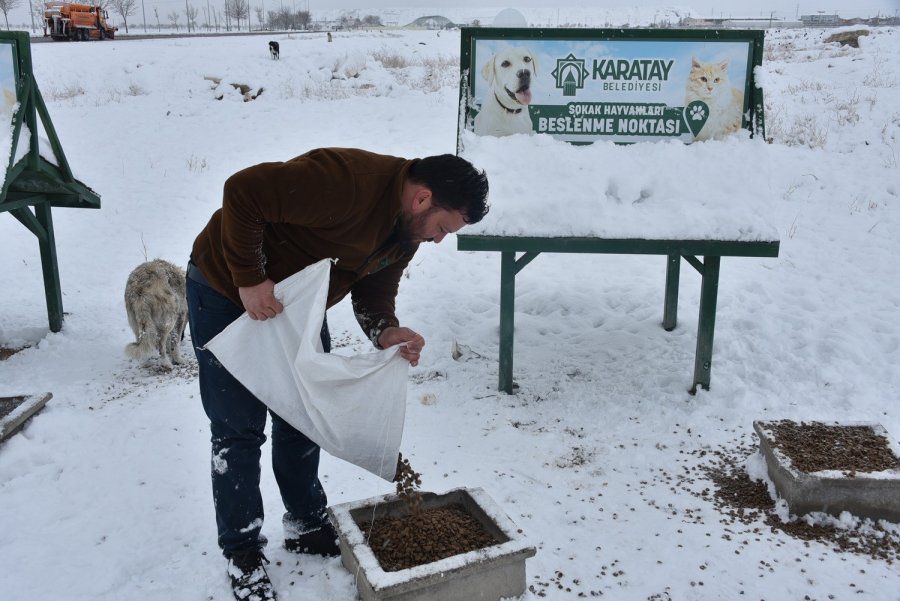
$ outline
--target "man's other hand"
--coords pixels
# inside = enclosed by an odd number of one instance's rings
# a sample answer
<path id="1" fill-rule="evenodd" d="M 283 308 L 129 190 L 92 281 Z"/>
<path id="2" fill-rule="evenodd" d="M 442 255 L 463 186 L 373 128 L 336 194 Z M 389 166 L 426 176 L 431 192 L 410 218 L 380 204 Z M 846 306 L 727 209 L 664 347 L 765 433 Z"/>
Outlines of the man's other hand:
<path id="1" fill-rule="evenodd" d="M 410 329 L 405 327 L 389 327 L 384 329 L 378 339 L 378 344 L 383 348 L 405 343 L 400 349 L 400 355 L 407 360 L 414 368 L 418 363 L 422 349 L 425 344 L 424 338 L 422 336 Z"/>
<path id="2" fill-rule="evenodd" d="M 278 314 L 282 312 L 284 308 L 282 304 L 274 295 L 274 282 L 270 279 L 268 279 L 257 285 L 249 287 L 239 287 L 239 295 L 244 307 L 251 319 L 256 320 L 264 320 L 273 318 Z"/>

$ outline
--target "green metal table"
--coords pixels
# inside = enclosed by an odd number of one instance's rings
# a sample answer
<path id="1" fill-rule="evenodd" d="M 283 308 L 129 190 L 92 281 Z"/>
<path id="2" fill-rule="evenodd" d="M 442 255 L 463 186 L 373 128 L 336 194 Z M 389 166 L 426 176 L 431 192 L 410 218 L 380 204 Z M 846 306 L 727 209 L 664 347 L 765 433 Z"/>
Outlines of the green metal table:
<path id="1" fill-rule="evenodd" d="M 713 341 L 720 267 L 722 256 L 747 257 L 778 257 L 780 241 L 665 240 L 661 239 L 608 239 L 581 237 L 523 237 L 459 234 L 457 238 L 457 249 L 467 251 L 492 251 L 501 253 L 500 338 L 499 361 L 499 390 L 509 393 L 513 392 L 513 364 L 515 289 L 515 276 L 542 252 L 661 255 L 667 257 L 663 326 L 669 332 L 676 327 L 681 257 L 700 273 L 702 278 L 695 363 L 691 394 L 696 392 L 698 385 L 708 390 L 710 386 Z"/>

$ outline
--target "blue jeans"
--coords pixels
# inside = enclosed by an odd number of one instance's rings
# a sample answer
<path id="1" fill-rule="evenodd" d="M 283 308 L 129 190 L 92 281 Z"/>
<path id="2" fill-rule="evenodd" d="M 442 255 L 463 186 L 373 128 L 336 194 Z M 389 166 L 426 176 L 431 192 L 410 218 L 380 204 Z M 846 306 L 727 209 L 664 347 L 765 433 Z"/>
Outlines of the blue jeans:
<path id="1" fill-rule="evenodd" d="M 261 533 L 264 515 L 260 484 L 261 447 L 266 439 L 264 432 L 268 408 L 232 376 L 203 346 L 243 313 L 243 309 L 210 287 L 194 265 L 188 264 L 187 297 L 191 338 L 199 366 L 199 380 L 201 400 L 210 422 L 212 450 L 212 486 L 218 532 L 218 544 L 227 558 L 235 552 L 265 547 L 266 539 Z M 317 529 L 326 523 L 327 498 L 318 477 L 320 448 L 303 434 L 272 412 L 272 468 L 286 509 L 283 520 L 288 536 Z M 330 335 L 325 321 L 321 334 L 324 351 L 330 352 Z"/>

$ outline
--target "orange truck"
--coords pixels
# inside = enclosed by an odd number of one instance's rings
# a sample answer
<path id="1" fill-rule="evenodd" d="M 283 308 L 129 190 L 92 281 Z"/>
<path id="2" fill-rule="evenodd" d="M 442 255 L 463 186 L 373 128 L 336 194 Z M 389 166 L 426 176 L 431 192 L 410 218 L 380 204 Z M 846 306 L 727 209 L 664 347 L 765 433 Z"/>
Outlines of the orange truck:
<path id="1" fill-rule="evenodd" d="M 114 39 L 117 28 L 109 24 L 107 11 L 97 6 L 84 4 L 60 2 L 46 2 L 44 13 L 44 37 L 49 36 L 56 40 L 67 40 L 78 41 Z"/>

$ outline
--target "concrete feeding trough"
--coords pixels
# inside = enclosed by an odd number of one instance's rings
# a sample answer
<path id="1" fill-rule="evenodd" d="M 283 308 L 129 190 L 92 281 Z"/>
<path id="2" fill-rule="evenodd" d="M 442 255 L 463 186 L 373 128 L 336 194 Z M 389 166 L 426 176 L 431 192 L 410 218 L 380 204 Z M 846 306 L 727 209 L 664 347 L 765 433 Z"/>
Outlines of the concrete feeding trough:
<path id="1" fill-rule="evenodd" d="M 779 422 L 767 421 L 754 421 L 753 426 L 760 439 L 760 449 L 766 461 L 768 475 L 773 482 L 778 495 L 786 501 L 792 513 L 802 515 L 812 512 L 822 512 L 837 516 L 846 511 L 858 517 L 900 522 L 900 469 L 889 469 L 873 472 L 830 470 L 807 472 L 797 469 L 791 460 L 776 444 L 775 431 Z M 883 437 L 887 442 L 890 451 L 895 458 L 900 458 L 900 448 L 881 425 L 876 423 L 833 424 L 834 426 L 870 427 L 873 435 Z M 900 459 L 895 463 L 900 466 Z"/>
<path id="2" fill-rule="evenodd" d="M 329 507 L 329 517 L 338 534 L 343 565 L 355 578 L 361 601 L 491 601 L 520 596 L 525 592 L 526 582 L 525 560 L 535 555 L 535 548 L 529 545 L 515 525 L 481 488 L 458 488 L 442 494 L 422 493 L 421 509 L 425 510 L 459 504 L 499 543 L 473 551 L 456 555 L 434 562 L 395 571 L 385 571 L 369 546 L 360 524 L 380 519 L 407 515 L 408 511 L 405 500 L 394 494 Z"/>
<path id="3" fill-rule="evenodd" d="M 26 421 L 41 410 L 52 397 L 52 393 L 47 393 L 9 397 L 0 397 L 0 443 L 12 436 L 22 428 Z"/>

